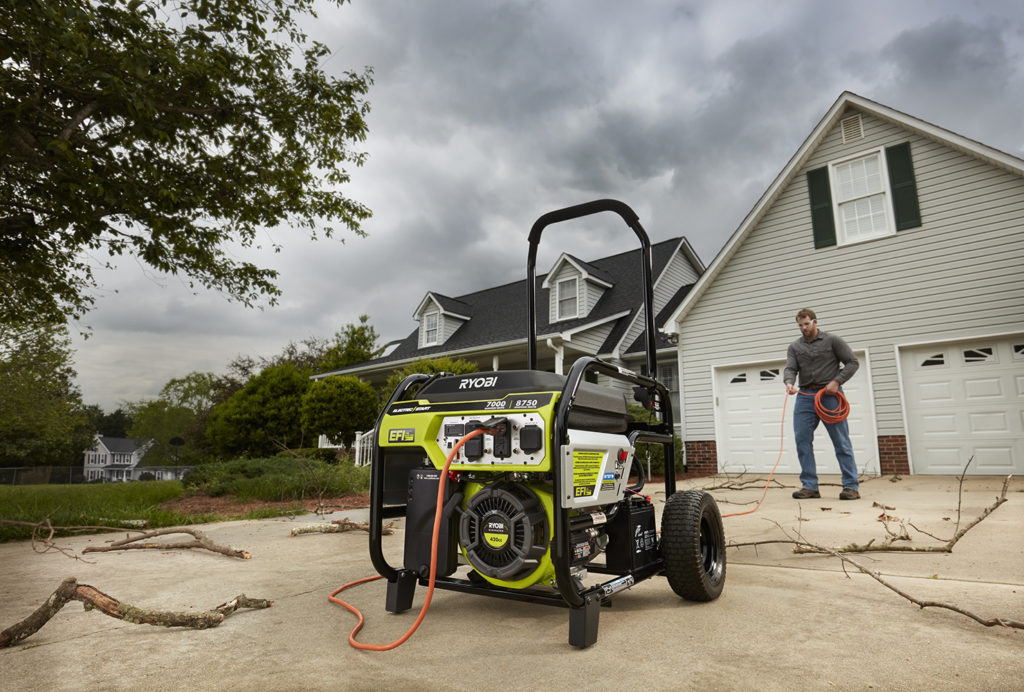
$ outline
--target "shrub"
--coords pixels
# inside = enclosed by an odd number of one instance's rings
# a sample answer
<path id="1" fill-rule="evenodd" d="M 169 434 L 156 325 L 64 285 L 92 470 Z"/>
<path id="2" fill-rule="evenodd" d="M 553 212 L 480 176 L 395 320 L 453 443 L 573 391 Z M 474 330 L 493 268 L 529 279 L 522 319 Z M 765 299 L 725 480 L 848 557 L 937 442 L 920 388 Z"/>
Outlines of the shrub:
<path id="1" fill-rule="evenodd" d="M 652 475 L 663 476 L 665 472 L 664 455 L 664 449 L 662 443 L 638 443 L 635 456 L 637 462 L 643 465 L 646 474 L 648 466 L 648 454 L 650 458 L 650 471 Z M 683 441 L 678 435 L 674 435 L 674 441 L 675 469 L 677 474 L 682 472 L 683 458 Z M 636 421 L 658 422 L 651 418 L 652 414 L 639 405 L 630 405 L 629 412 Z"/>
<path id="2" fill-rule="evenodd" d="M 278 453 L 276 457 L 314 459 L 329 463 L 336 463 L 339 459 L 339 450 L 332 448 L 301 448 L 292 450 L 286 450 Z"/>
<path id="3" fill-rule="evenodd" d="M 330 463 L 311 458 L 278 456 L 260 459 L 244 459 L 208 464 L 193 469 L 182 481 L 186 488 L 213 496 L 231 494 L 243 500 L 299 500 L 312 497 L 326 497 L 365 492 L 369 489 L 369 468 L 356 468 L 349 463 Z"/>

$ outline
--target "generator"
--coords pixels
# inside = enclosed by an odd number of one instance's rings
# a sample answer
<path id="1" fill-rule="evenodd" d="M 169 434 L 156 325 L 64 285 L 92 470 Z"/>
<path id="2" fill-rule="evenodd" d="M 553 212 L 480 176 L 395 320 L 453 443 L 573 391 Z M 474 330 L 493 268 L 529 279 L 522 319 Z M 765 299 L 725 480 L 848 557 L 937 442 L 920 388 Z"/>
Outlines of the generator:
<path id="1" fill-rule="evenodd" d="M 372 460 L 369 537 L 371 561 L 387 583 L 385 609 L 395 613 L 411 609 L 416 585 L 569 608 L 569 644 L 582 649 L 596 643 L 600 609 L 612 596 L 645 579 L 663 575 L 674 593 L 690 601 L 713 601 L 723 590 L 726 570 L 724 529 L 714 497 L 700 490 L 676 492 L 672 397 L 656 378 L 592 357 L 581 357 L 565 375 L 537 370 L 536 295 L 535 261 L 540 235 L 547 225 L 606 211 L 617 213 L 640 239 L 645 318 L 646 373 L 657 373 L 650 242 L 634 211 L 621 201 L 603 199 L 550 212 L 539 218 L 530 231 L 527 270 L 527 369 L 463 374 L 410 374 L 393 392 L 377 420 Z M 642 492 L 647 478 L 637 456 L 638 445 L 661 445 L 664 456 L 666 501 L 658 528 L 654 502 Z M 383 523 L 390 517 L 405 517 L 403 564 L 391 566 L 382 552 Z M 650 413 L 646 420 L 634 420 L 628 410 L 634 400 Z M 595 385 L 593 375 L 602 376 L 609 386 Z"/>

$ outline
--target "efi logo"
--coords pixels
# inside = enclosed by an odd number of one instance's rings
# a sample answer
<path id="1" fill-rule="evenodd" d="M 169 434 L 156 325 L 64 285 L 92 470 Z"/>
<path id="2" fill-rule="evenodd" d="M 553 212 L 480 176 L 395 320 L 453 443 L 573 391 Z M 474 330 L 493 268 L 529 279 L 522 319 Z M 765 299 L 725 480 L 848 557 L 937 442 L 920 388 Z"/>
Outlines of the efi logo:
<path id="1" fill-rule="evenodd" d="M 388 443 L 410 443 L 415 441 L 415 428 L 402 428 L 400 429 L 390 429 L 388 433 Z"/>

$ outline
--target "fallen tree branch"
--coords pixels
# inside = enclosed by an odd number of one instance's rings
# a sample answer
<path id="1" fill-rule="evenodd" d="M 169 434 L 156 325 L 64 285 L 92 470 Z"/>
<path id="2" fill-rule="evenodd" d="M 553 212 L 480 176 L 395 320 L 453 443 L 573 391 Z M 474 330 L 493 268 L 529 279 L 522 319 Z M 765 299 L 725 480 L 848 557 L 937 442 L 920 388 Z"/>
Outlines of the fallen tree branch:
<path id="1" fill-rule="evenodd" d="M 82 602 L 87 610 L 95 609 L 114 618 L 134 623 L 168 627 L 186 627 L 197 629 L 216 627 L 230 614 L 241 608 L 261 609 L 270 607 L 273 602 L 269 600 L 248 598 L 243 594 L 211 610 L 197 613 L 159 611 L 140 608 L 121 602 L 89 585 L 79 584 L 73 576 L 65 579 L 53 594 L 34 613 L 20 622 L 0 632 L 0 648 L 9 647 L 27 638 L 36 632 L 66 604 L 74 600 Z"/>
<path id="2" fill-rule="evenodd" d="M 338 533 L 356 530 L 360 530 L 369 532 L 370 528 L 368 523 L 364 522 L 356 522 L 346 518 L 335 520 L 328 524 L 319 524 L 291 529 L 290 535 L 293 536 L 316 533 Z M 394 533 L 394 522 L 390 522 L 382 527 L 382 535 L 390 535 Z"/>
<path id="3" fill-rule="evenodd" d="M 1001 505 L 1007 501 L 1006 494 L 1012 475 L 1005 477 L 1002 487 L 1001 492 L 992 505 L 984 509 L 980 515 L 957 531 L 952 538 L 943 545 L 933 546 L 917 546 L 895 545 L 891 542 L 874 545 L 873 540 L 864 545 L 852 544 L 836 549 L 838 552 L 845 553 L 870 552 L 932 552 L 951 553 L 956 543 L 971 529 L 987 517 Z M 812 547 L 795 547 L 793 553 L 821 552 Z"/>
<path id="4" fill-rule="evenodd" d="M 737 547 L 741 545 L 758 545 L 772 543 L 786 543 L 793 544 L 793 553 L 816 553 L 827 554 L 840 559 L 843 564 L 844 574 L 846 570 L 846 564 L 850 564 L 863 573 L 871 577 L 887 588 L 893 591 L 921 608 L 931 607 L 947 609 L 964 615 L 987 627 L 998 626 L 1019 629 L 1024 629 L 1024 622 L 1006 618 L 983 618 L 972 612 L 956 605 L 938 601 L 925 601 L 911 596 L 883 579 L 879 573 L 870 570 L 843 553 L 841 549 L 836 549 L 814 544 L 804 540 L 798 529 L 796 537 L 791 536 L 779 523 L 772 521 L 788 540 L 774 540 L 754 542 L 742 544 L 731 544 L 726 547 Z"/>
<path id="5" fill-rule="evenodd" d="M 879 573 L 870 570 L 848 556 L 836 550 L 821 546 L 813 546 L 817 551 L 829 554 L 853 566 L 863 573 L 871 577 L 884 586 L 923 609 L 929 607 L 947 609 L 964 615 L 987 627 L 999 626 L 1018 629 L 1024 629 L 1024 622 L 1006 618 L 983 618 L 972 612 L 953 604 L 938 601 L 922 600 L 912 596 L 883 579 Z"/>
<path id="6" fill-rule="evenodd" d="M 53 540 L 56 531 L 79 532 L 106 531 L 124 531 L 126 527 L 100 526 L 53 526 L 51 520 L 47 518 L 37 522 L 31 522 L 12 520 L 0 518 L 0 525 L 32 527 L 31 542 L 33 550 L 38 553 L 44 554 L 52 550 L 59 552 L 65 556 L 91 564 L 95 563 L 74 554 L 68 550 L 57 545 Z M 45 538 L 41 533 L 46 532 Z"/>
<path id="7" fill-rule="evenodd" d="M 243 559 L 251 559 L 251 554 L 246 551 L 218 545 L 203 533 L 195 529 L 187 528 L 165 528 L 147 532 L 140 536 L 130 537 L 114 542 L 108 546 L 92 546 L 84 549 L 82 553 L 97 552 L 108 552 L 118 550 L 141 549 L 179 549 L 202 548 L 231 557 L 237 557 Z M 172 543 L 150 543 L 138 544 L 137 541 L 144 541 L 158 536 L 171 534 L 184 533 L 194 536 L 195 540 Z"/>

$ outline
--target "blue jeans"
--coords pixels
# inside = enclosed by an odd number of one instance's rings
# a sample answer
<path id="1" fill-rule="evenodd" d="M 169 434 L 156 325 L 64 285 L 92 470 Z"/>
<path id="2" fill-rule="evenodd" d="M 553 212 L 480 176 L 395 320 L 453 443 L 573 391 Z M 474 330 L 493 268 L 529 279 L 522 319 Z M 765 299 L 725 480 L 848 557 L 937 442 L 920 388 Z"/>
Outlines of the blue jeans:
<path id="1" fill-rule="evenodd" d="M 814 432 L 821 421 L 815 411 L 815 397 L 804 393 L 796 394 L 796 401 L 794 409 L 794 429 L 797 451 L 801 469 L 800 479 L 803 488 L 818 491 L 818 482 L 813 444 Z M 824 423 L 832 442 L 842 475 L 843 487 L 855 490 L 859 488 L 858 476 L 847 421 L 836 423 Z M 825 394 L 822 398 L 822 404 L 829 409 L 838 406 L 836 397 Z"/>

